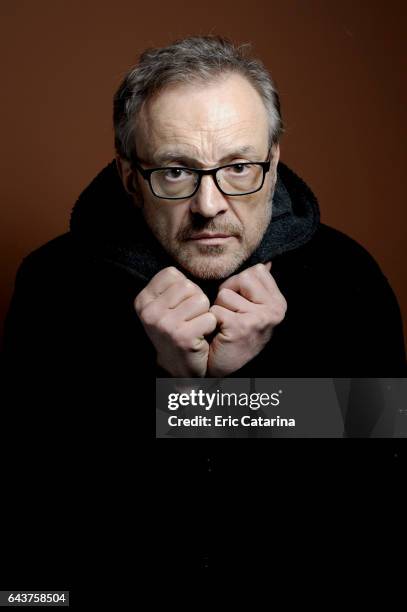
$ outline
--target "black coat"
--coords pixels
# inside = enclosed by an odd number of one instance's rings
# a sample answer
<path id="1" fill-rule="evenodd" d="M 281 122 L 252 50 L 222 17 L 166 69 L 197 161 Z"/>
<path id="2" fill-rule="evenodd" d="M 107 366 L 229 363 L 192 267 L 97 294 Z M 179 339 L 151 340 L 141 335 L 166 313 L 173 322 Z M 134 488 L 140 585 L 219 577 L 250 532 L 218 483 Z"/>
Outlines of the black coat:
<path id="1" fill-rule="evenodd" d="M 117 376 L 123 380 L 127 371 L 132 383 L 153 383 L 156 374 L 154 350 L 134 311 L 133 300 L 157 271 L 174 263 L 158 245 L 122 187 L 114 163 L 110 163 L 82 194 L 73 210 L 70 232 L 53 240 L 26 257 L 18 272 L 14 295 L 5 329 L 5 348 L 7 363 L 24 380 L 34 374 L 46 395 L 50 378 L 68 392 L 78 379 L 92 381 L 92 394 L 109 379 Z M 288 303 L 286 316 L 263 351 L 233 376 L 282 377 L 396 377 L 405 375 L 406 365 L 400 311 L 394 294 L 386 278 L 373 258 L 356 242 L 338 231 L 320 223 L 317 201 L 306 184 L 283 164 L 279 163 L 272 222 L 259 248 L 241 269 L 259 261 L 273 260 L 272 274 Z M 199 283 L 213 301 L 218 283 Z M 36 370 L 42 373 L 38 380 Z"/>
<path id="2" fill-rule="evenodd" d="M 69 231 L 26 256 L 18 272 L 12 301 L 6 322 L 4 343 L 3 430 L 7 432 L 2 445 L 4 474 L 10 473 L 10 486 L 19 481 L 20 496 L 9 511 L 16 522 L 22 512 L 18 535 L 28 568 L 37 564 L 25 544 L 30 533 L 30 523 L 24 522 L 24 499 L 36 499 L 37 511 L 32 518 L 45 541 L 58 521 L 67 520 L 67 490 L 90 503 L 96 515 L 106 505 L 106 495 L 129 507 L 129 490 L 142 487 L 145 463 L 151 461 L 140 442 L 149 434 L 154 435 L 154 396 L 156 375 L 166 374 L 155 367 L 155 352 L 134 311 L 133 300 L 157 271 L 173 263 L 157 243 L 123 188 L 113 162 L 97 176 L 76 202 Z M 250 377 L 404 377 L 406 366 L 400 311 L 392 289 L 376 262 L 358 243 L 338 231 L 320 223 L 317 200 L 307 185 L 286 166 L 279 162 L 277 187 L 273 202 L 273 219 L 259 248 L 242 267 L 272 259 L 272 273 L 289 306 L 286 316 L 263 351 L 233 376 Z M 189 446 L 187 461 L 184 446 L 161 455 L 157 489 L 171 497 L 173 508 L 189 490 L 187 503 L 203 509 L 200 483 L 213 459 L 213 447 Z M 13 569 L 13 558 L 22 573 L 15 533 L 11 533 L 8 566 Z M 89 516 L 87 536 L 93 543 L 100 541 Z M 200 283 L 213 301 L 217 288 L 216 283 Z M 45 485 L 52 494 L 52 508 L 39 493 Z M 234 465 L 243 466 L 243 459 L 235 454 Z M 125 513 L 115 525 L 128 525 Z M 80 458 L 80 467 L 75 467 L 74 457 Z M 274 475 L 278 466 L 274 450 Z"/>

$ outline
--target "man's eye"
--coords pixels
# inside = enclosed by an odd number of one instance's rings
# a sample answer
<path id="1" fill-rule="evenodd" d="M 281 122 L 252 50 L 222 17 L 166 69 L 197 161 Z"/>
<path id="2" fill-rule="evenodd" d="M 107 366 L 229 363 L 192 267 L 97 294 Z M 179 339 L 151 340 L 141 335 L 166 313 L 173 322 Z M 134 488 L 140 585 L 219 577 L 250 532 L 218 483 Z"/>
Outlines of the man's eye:
<path id="1" fill-rule="evenodd" d="M 243 174 L 247 172 L 248 171 L 250 167 L 245 165 L 246 164 L 235 164 L 229 169 L 235 174 Z"/>
<path id="2" fill-rule="evenodd" d="M 189 173 L 186 170 L 178 168 L 169 168 L 169 169 L 165 171 L 165 178 L 171 180 L 181 179 L 186 177 Z"/>

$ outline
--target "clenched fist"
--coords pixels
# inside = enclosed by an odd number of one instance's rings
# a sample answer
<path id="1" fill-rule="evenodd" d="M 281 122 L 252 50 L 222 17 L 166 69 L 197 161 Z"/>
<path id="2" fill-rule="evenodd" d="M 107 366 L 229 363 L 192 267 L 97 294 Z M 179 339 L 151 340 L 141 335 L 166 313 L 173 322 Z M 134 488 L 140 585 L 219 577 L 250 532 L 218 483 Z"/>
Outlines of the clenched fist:
<path id="1" fill-rule="evenodd" d="M 284 319 L 287 303 L 277 286 L 269 271 L 271 266 L 270 261 L 267 265 L 258 264 L 228 279 L 220 285 L 218 294 L 214 304 L 210 309 L 217 319 L 220 330 L 211 342 L 208 360 L 208 375 L 218 377 L 226 376 L 239 369 L 259 353 L 270 339 L 274 328 Z"/>
<path id="2" fill-rule="evenodd" d="M 174 267 L 167 267 L 156 274 L 146 287 L 139 293 L 134 303 L 137 314 L 157 352 L 157 364 L 168 372 L 174 377 L 205 377 L 207 370 L 209 345 L 205 337 L 213 332 L 217 325 L 217 320 L 215 315 L 209 311 L 210 305 L 209 299 L 200 288 Z"/>

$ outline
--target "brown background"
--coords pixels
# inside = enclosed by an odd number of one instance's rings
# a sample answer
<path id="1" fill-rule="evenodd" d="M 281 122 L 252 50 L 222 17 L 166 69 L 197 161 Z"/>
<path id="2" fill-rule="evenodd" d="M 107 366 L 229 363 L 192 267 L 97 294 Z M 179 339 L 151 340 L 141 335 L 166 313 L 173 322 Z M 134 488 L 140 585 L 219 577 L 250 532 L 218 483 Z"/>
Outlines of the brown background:
<path id="1" fill-rule="evenodd" d="M 238 42 L 254 42 L 255 52 L 267 64 L 279 88 L 287 131 L 282 141 L 281 159 L 306 180 L 319 199 L 323 221 L 347 233 L 367 248 L 379 263 L 395 291 L 407 324 L 405 161 L 404 122 L 406 103 L 403 75 L 405 51 L 405 1 L 270 0 L 249 2 L 245 0 L 189 2 L 174 1 L 156 2 L 81 0 L 15 0 L 1 3 L 2 121 L 1 240 L 2 248 L 0 322 L 4 317 L 12 292 L 15 272 L 23 256 L 48 240 L 68 230 L 70 210 L 80 192 L 103 166 L 113 158 L 112 96 L 126 70 L 145 47 L 166 45 L 176 38 L 192 34 L 222 33 Z"/>

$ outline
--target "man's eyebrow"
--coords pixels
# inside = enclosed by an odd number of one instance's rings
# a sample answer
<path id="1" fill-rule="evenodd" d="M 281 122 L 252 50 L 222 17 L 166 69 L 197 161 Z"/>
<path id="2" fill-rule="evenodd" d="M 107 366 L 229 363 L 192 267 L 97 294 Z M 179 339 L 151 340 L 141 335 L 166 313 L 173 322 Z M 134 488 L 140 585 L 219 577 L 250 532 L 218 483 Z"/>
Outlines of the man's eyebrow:
<path id="1" fill-rule="evenodd" d="M 200 161 L 194 158 L 182 151 L 172 150 L 167 150 L 152 156 L 152 159 L 151 163 L 158 166 L 170 162 L 177 161 L 196 167 L 203 165 Z M 238 158 L 249 155 L 253 157 L 259 157 L 259 154 L 256 148 L 250 145 L 246 145 L 234 149 L 222 157 L 217 163 L 221 164 L 232 159 Z"/>

